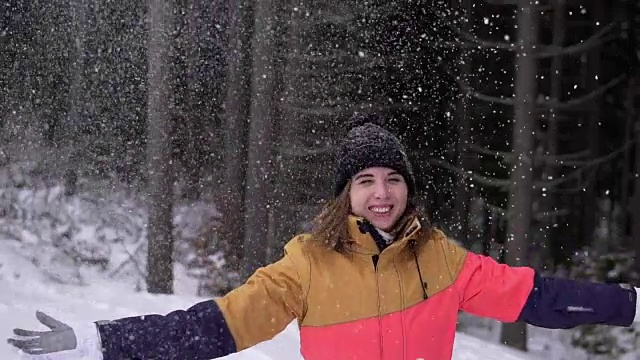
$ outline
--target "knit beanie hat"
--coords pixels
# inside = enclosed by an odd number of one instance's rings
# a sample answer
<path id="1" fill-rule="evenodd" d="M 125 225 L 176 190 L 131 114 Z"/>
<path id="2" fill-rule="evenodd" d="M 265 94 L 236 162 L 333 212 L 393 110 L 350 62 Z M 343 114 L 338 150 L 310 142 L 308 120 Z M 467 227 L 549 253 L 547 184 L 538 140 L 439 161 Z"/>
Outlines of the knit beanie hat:
<path id="1" fill-rule="evenodd" d="M 386 167 L 395 170 L 402 175 L 408 187 L 408 196 L 413 197 L 415 190 L 415 181 L 412 168 L 403 145 L 395 135 L 383 128 L 384 119 L 380 115 L 359 113 L 355 112 L 347 123 L 349 130 L 345 138 L 339 147 L 337 153 L 337 165 L 334 188 L 334 196 L 338 196 L 343 190 L 347 183 L 356 173 L 370 167 Z"/>

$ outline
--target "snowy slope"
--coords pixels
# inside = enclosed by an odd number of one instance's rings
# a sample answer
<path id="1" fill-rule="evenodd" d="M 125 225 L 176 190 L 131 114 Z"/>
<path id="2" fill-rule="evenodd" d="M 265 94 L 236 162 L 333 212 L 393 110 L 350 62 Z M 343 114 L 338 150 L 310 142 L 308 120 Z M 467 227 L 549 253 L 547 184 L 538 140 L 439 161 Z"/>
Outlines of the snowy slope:
<path id="1" fill-rule="evenodd" d="M 70 324 L 101 319 L 110 319 L 148 313 L 166 313 L 179 308 L 185 308 L 203 299 L 185 295 L 162 296 L 145 293 L 135 293 L 127 286 L 114 283 L 97 283 L 84 287 L 49 283 L 31 263 L 15 255 L 10 241 L 0 241 L 0 339 L 0 360 L 22 359 L 20 355 L 4 342 L 14 327 L 34 328 L 40 326 L 34 317 L 35 310 L 41 310 Z M 289 360 L 302 359 L 299 353 L 299 337 L 296 326 L 294 322 L 275 338 L 240 353 L 229 356 L 224 359 Z M 491 359 L 512 360 L 535 359 L 524 354 L 462 334 L 458 334 L 454 352 L 454 360 L 486 360 Z"/>

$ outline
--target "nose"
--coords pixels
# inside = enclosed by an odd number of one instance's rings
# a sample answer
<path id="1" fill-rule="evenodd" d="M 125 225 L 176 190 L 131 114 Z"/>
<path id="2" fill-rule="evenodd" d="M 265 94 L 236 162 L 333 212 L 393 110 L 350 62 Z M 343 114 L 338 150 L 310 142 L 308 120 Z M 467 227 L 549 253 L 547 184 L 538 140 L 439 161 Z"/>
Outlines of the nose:
<path id="1" fill-rule="evenodd" d="M 374 192 L 374 197 L 377 199 L 385 199 L 388 197 L 389 191 L 388 186 L 384 183 L 386 182 L 380 182 L 375 185 Z"/>

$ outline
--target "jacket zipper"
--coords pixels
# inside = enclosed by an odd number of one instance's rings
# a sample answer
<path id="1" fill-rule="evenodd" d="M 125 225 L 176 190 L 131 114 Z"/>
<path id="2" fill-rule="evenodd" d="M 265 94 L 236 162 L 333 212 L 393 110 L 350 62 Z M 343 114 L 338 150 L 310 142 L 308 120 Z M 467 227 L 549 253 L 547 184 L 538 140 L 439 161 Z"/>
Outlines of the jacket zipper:
<path id="1" fill-rule="evenodd" d="M 380 293 L 380 289 L 378 277 L 378 267 L 379 255 L 373 255 L 372 260 L 374 268 L 374 275 L 376 279 L 377 298 L 378 314 L 377 318 L 378 322 L 379 330 L 379 334 L 380 360 L 384 359 L 383 358 L 383 334 L 381 314 Z"/>

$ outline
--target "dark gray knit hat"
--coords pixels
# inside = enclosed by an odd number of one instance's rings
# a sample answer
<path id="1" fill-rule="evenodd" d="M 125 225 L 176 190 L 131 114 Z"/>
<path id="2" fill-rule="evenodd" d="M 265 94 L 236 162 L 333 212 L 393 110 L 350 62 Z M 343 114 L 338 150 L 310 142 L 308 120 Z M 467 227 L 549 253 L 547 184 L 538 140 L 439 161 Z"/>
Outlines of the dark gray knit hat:
<path id="1" fill-rule="evenodd" d="M 347 123 L 349 130 L 344 140 L 337 151 L 337 166 L 335 179 L 334 196 L 338 196 L 343 190 L 349 180 L 358 172 L 369 167 L 387 167 L 395 170 L 403 176 L 408 187 L 409 197 L 413 196 L 415 191 L 415 181 L 412 168 L 403 145 L 395 135 L 383 128 L 384 120 L 380 115 L 360 113 L 355 112 Z"/>

